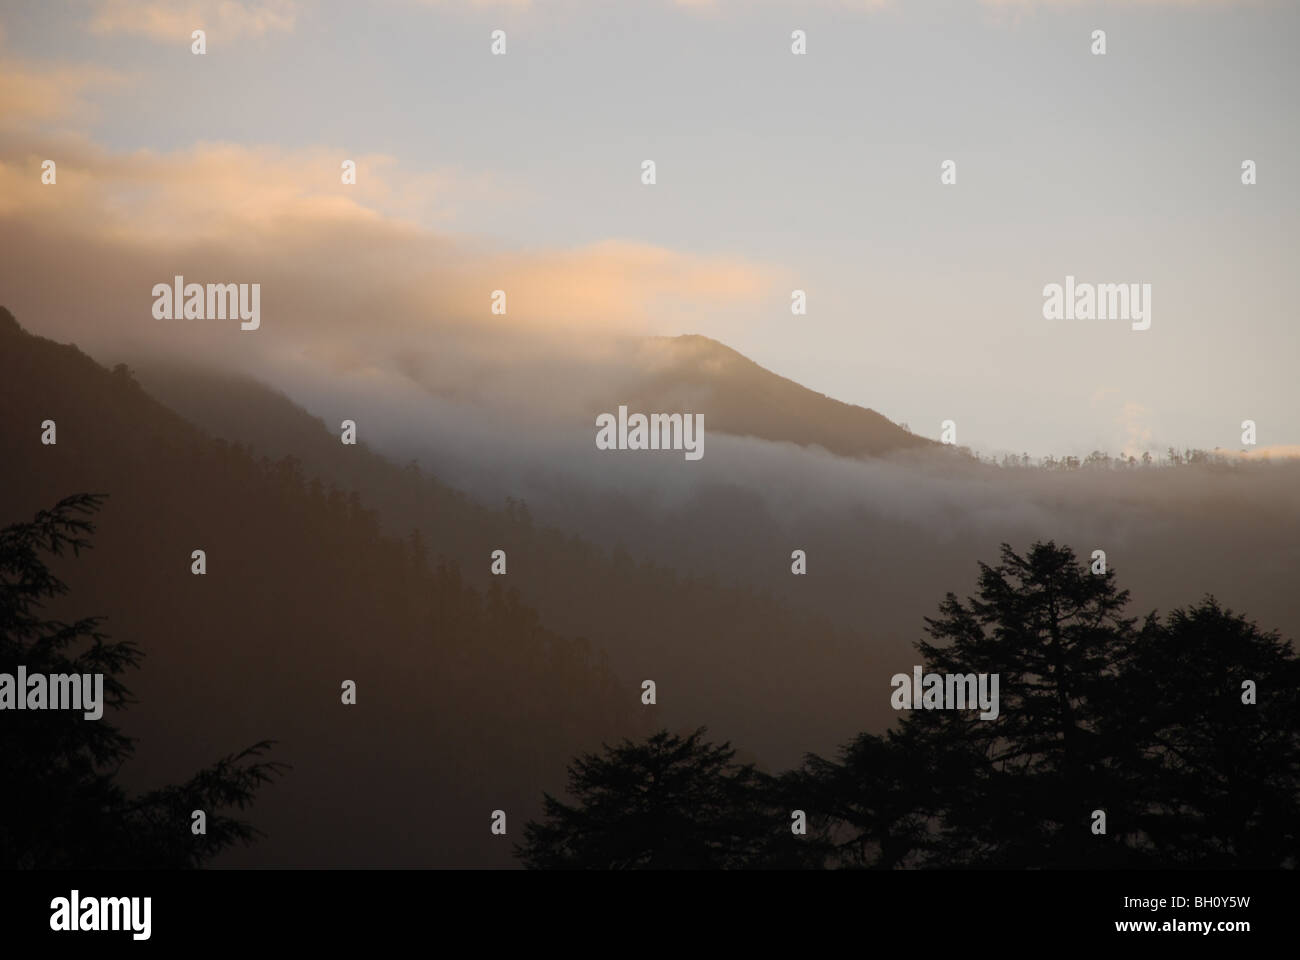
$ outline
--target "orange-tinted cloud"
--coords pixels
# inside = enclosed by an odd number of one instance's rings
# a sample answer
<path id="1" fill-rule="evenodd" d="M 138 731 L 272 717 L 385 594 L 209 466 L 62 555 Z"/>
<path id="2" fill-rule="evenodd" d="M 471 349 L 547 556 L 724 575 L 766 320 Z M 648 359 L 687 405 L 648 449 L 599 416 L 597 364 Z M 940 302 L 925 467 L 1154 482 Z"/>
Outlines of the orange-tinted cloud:
<path id="1" fill-rule="evenodd" d="M 697 309 L 750 300 L 765 294 L 770 274 L 739 259 L 690 255 L 636 242 L 606 241 L 571 249 L 504 252 L 483 241 L 463 241 L 427 228 L 438 220 L 445 198 L 462 193 L 466 181 L 490 203 L 493 184 L 482 178 L 459 178 L 454 172 L 406 172 L 392 156 L 357 156 L 357 185 L 341 184 L 342 151 L 319 147 L 296 150 L 211 143 L 163 154 L 150 151 L 112 153 L 78 138 L 64 137 L 25 150 L 14 142 L 0 151 L 0 216 L 38 216 L 46 229 L 75 233 L 80 239 L 177 250 L 202 246 L 310 268 L 316 257 L 333 257 L 345 263 L 320 261 L 321 281 L 329 284 L 341 268 L 387 274 L 392 287 L 423 291 L 425 301 L 438 303 L 443 316 L 481 316 L 494 288 L 508 291 L 508 315 L 530 323 L 628 328 L 676 302 L 691 302 Z M 40 160 L 47 157 L 58 159 L 58 186 L 48 187 L 40 182 Z"/>
<path id="2" fill-rule="evenodd" d="M 1242 460 L 1296 459 L 1300 457 L 1300 445 L 1287 445 L 1282 444 L 1247 450 L 1230 450 L 1216 449 L 1215 452 L 1225 457 Z"/>
<path id="3" fill-rule="evenodd" d="M 1100 7 L 1096 0 L 977 0 L 986 7 L 1020 10 L 1026 10 L 1034 8 L 1061 8 L 1088 5 Z M 1253 0 L 1109 0 L 1108 7 L 1120 6 L 1143 7 L 1173 6 L 1192 7 L 1243 5 L 1253 2 Z"/>
<path id="4" fill-rule="evenodd" d="M 448 172 L 408 172 L 392 156 L 357 156 L 357 185 L 340 183 L 341 151 L 320 147 L 297 150 L 212 143 L 173 152 L 114 153 L 78 136 L 0 137 L 0 286 L 6 303 L 33 331 L 78 345 L 105 361 L 156 354 L 229 366 L 277 383 L 294 378 L 371 376 L 450 398 L 516 406 L 521 416 L 570 415 L 600 383 L 622 370 L 621 335 L 695 332 L 695 317 L 750 313 L 757 302 L 777 302 L 774 284 L 789 282 L 780 270 L 731 257 L 694 255 L 642 243 L 610 240 L 561 249 L 516 250 L 437 227 L 450 194 L 463 203 L 465 182 L 475 186 L 484 204 L 494 202 L 492 181 Z M 261 328 L 244 334 L 235 323 L 158 321 L 151 313 L 152 287 L 179 275 L 198 283 L 260 283 Z M 58 185 L 40 183 L 41 158 L 58 159 Z M 507 315 L 491 313 L 492 291 L 506 291 Z"/>
<path id="5" fill-rule="evenodd" d="M 241 37 L 258 38 L 275 31 L 292 31 L 300 9 L 296 0 L 98 0 L 88 27 L 94 32 L 103 34 L 120 33 L 144 36 L 157 41 L 189 45 L 192 30 L 203 28 L 214 38 L 229 39 Z"/>
<path id="6" fill-rule="evenodd" d="M 87 94 L 99 90 L 124 88 L 128 81 L 124 75 L 116 71 L 89 65 L 68 65 L 32 62 L 9 58 L 0 61 L 0 130 L 11 131 L 37 129 L 61 123 L 84 123 L 94 110 Z"/>

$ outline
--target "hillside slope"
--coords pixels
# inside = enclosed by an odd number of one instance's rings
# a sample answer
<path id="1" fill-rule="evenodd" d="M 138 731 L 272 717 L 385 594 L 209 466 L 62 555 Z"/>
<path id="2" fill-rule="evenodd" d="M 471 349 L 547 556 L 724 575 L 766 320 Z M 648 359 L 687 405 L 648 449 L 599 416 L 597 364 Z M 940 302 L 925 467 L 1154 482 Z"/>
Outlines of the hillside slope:
<path id="1" fill-rule="evenodd" d="M 74 348 L 24 333 L 6 310 L 0 315 L 0 525 L 25 518 L 73 491 L 108 493 L 91 552 L 56 565 L 72 590 L 54 612 L 62 617 L 104 615 L 108 634 L 137 641 L 146 655 L 141 669 L 125 678 L 140 702 L 117 719 L 141 744 L 123 777 L 136 788 L 171 782 L 263 736 L 279 741 L 272 757 L 294 765 L 285 779 L 264 789 L 250 817 L 269 837 L 257 846 L 231 854 L 228 863 L 279 865 L 480 865 L 512 863 L 509 840 L 489 835 L 490 811 L 505 808 L 515 831 L 538 809 L 541 791 L 561 789 L 565 764 L 575 752 L 648 729 L 636 684 L 617 680 L 589 644 L 544 629 L 535 613 L 497 583 L 485 591 L 467 585 L 452 565 L 433 564 L 418 538 L 404 541 L 385 534 L 360 499 L 306 478 L 295 461 L 257 459 L 244 448 L 210 437 L 147 395 L 124 370 L 108 371 Z M 191 574 L 191 551 L 206 550 L 207 575 Z M 339 701 L 343 680 L 357 682 L 357 705 Z M 57 444 L 41 444 L 42 421 L 57 424 Z"/>
<path id="2" fill-rule="evenodd" d="M 770 371 L 716 340 L 696 334 L 669 338 L 652 338 L 642 345 L 653 371 L 645 380 L 632 386 L 632 409 L 649 411 L 706 410 L 709 430 L 822 448 L 839 455 L 854 457 L 883 455 L 902 450 L 938 447 L 936 442 L 914 435 L 873 410 L 835 400 Z"/>
<path id="3" fill-rule="evenodd" d="M 189 368 L 151 366 L 140 372 L 141 381 L 172 408 L 217 436 L 246 443 L 274 457 L 294 457 L 306 474 L 360 494 L 389 532 L 403 537 L 418 529 L 431 557 L 457 563 L 468 582 L 485 588 L 491 581 L 489 556 L 495 548 L 507 551 L 509 582 L 552 630 L 589 639 L 608 654 L 613 671 L 632 682 L 654 678 L 661 693 L 656 716 L 675 729 L 707 724 L 715 735 L 733 739 L 768 764 L 796 763 L 807 749 L 826 749 L 865 720 L 884 721 L 888 703 L 863 699 L 864 679 L 884 669 L 880 646 L 870 641 L 866 630 L 836 627 L 811 599 L 819 584 L 789 575 L 789 547 L 770 549 L 771 587 L 740 577 L 725 583 L 712 574 L 692 575 L 670 557 L 681 554 L 682 535 L 704 536 L 715 497 L 728 500 L 725 524 L 737 517 L 730 490 L 704 490 L 696 515 L 659 532 L 653 544 L 645 528 L 655 523 L 654 515 L 639 516 L 623 546 L 604 548 L 592 542 L 614 512 L 637 507 L 620 499 L 599 502 L 575 489 L 586 509 L 583 528 L 559 530 L 535 521 L 525 504 L 485 505 L 411 465 L 399 466 L 361 445 L 343 446 L 337 433 L 278 392 L 247 378 Z M 709 539 L 711 554 L 693 545 L 695 557 L 714 570 L 729 565 L 736 545 L 725 527 Z"/>

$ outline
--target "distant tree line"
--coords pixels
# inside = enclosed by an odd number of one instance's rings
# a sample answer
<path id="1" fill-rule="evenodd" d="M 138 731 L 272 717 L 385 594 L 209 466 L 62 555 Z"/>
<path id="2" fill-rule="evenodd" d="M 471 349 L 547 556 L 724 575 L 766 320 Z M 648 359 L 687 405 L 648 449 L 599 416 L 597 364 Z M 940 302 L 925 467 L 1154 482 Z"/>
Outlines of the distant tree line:
<path id="1" fill-rule="evenodd" d="M 1081 458 L 1075 456 L 1031 458 L 1028 453 L 981 456 L 966 446 L 956 447 L 958 453 L 977 462 L 1009 469 L 1036 469 L 1057 471 L 1076 470 L 1123 470 L 1178 467 L 1194 465 L 1205 465 L 1242 468 L 1253 463 L 1219 449 L 1211 450 L 1188 448 L 1180 451 L 1170 446 L 1163 455 L 1152 455 L 1151 451 L 1145 451 L 1139 456 L 1124 454 L 1113 456 L 1104 451 L 1096 450 Z"/>

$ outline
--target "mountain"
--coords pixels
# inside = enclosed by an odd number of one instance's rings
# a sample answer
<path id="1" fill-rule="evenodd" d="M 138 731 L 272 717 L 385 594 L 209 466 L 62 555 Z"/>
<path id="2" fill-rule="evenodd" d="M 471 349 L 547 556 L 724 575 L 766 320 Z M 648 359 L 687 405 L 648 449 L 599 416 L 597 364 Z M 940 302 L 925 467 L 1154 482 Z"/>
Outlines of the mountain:
<path id="1" fill-rule="evenodd" d="M 467 583 L 452 563 L 431 563 L 421 535 L 402 539 L 386 534 L 361 498 L 305 477 L 297 461 L 254 457 L 245 446 L 211 437 L 149 396 L 122 366 L 110 372 L 76 349 L 25 333 L 9 312 L 0 310 L 0 525 L 22 520 L 73 492 L 107 493 L 90 552 L 56 560 L 55 570 L 72 588 L 50 612 L 61 617 L 103 616 L 109 635 L 136 641 L 146 654 L 141 669 L 123 678 L 139 700 L 117 720 L 140 746 L 121 777 L 136 790 L 183 779 L 187 772 L 264 737 L 278 741 L 271 758 L 294 766 L 284 779 L 263 789 L 249 818 L 269 835 L 259 845 L 231 853 L 224 863 L 253 865 L 503 865 L 512 863 L 510 839 L 489 834 L 491 811 L 504 808 L 514 832 L 539 809 L 541 791 L 561 789 L 565 764 L 576 752 L 650 729 L 636 685 L 616 677 L 589 642 L 543 628 L 536 613 L 498 581 L 481 590 Z M 347 679 L 357 683 L 356 705 L 343 705 L 340 690 Z M 205 550 L 207 574 L 192 574 L 192 551 Z M 55 423 L 56 443 L 41 443 L 46 420 Z"/>
<path id="2" fill-rule="evenodd" d="M 999 544 L 1054 538 L 1086 556 L 1099 548 L 1133 592 L 1135 616 L 1209 592 L 1290 634 L 1297 628 L 1286 579 L 1295 568 L 1300 499 L 1296 464 L 1245 469 L 1009 470 L 950 456 L 825 456 L 792 442 L 716 444 L 699 464 L 652 455 L 598 459 L 584 414 L 567 446 L 532 445 L 531 423 L 479 435 L 477 424 L 433 423 L 417 389 L 365 422 L 402 438 L 385 457 L 364 445 L 341 445 L 336 417 L 328 426 L 271 387 L 231 374 L 161 363 L 110 372 L 75 349 L 25 334 L 5 315 L 0 334 L 0 501 L 13 520 L 77 489 L 112 493 L 96 550 L 65 572 L 73 585 L 70 613 L 109 613 L 109 629 L 141 638 L 152 653 L 136 687 L 143 700 L 126 718 L 155 746 L 130 773 L 146 785 L 171 779 L 260 736 L 279 737 L 297 770 L 254 813 L 271 838 L 238 863 L 509 863 L 504 841 L 463 827 L 493 809 L 535 811 L 540 789 L 554 789 L 574 751 L 650 725 L 686 730 L 706 724 L 715 740 L 731 740 L 771 770 L 795 766 L 806 751 L 827 752 L 856 732 L 892 723 L 889 677 L 916 664 L 912 643 L 947 591 L 967 592 Z M 532 460 L 496 488 L 548 474 L 552 500 L 487 500 L 473 483 L 459 491 L 407 460 L 429 448 L 472 461 L 517 453 Z M 716 383 L 785 382 L 709 341 L 643 343 L 660 355 L 640 387 L 692 390 L 712 361 L 739 366 Z M 709 430 L 744 430 L 743 410 L 722 414 L 744 391 L 710 387 Z M 340 679 L 358 679 L 362 698 L 352 714 L 336 708 Z M 207 577 L 189 575 L 190 550 L 209 549 Z M 58 419 L 59 445 L 39 444 L 41 421 Z M 808 576 L 791 576 L 791 550 L 807 551 Z M 508 575 L 490 575 L 490 554 L 508 553 Z M 657 705 L 640 704 L 643 680 L 657 682 Z M 646 409 L 682 407 L 645 392 Z"/>
<path id="3" fill-rule="evenodd" d="M 793 443 L 714 442 L 698 464 L 653 454 L 601 457 L 590 450 L 594 433 L 585 414 L 572 416 L 572 444 L 536 444 L 529 423 L 466 433 L 428 415 L 418 397 L 371 412 L 364 429 L 400 437 L 384 448 L 403 467 L 364 447 L 339 444 L 337 415 L 326 425 L 275 390 L 241 377 L 155 364 L 140 371 L 141 381 L 170 407 L 218 436 L 254 445 L 260 453 L 298 458 L 305 473 L 359 494 L 392 536 L 422 530 L 431 555 L 457 562 L 468 583 L 486 588 L 491 550 L 507 551 L 510 583 L 550 630 L 588 638 L 607 653 L 614 672 L 634 685 L 648 678 L 658 683 L 657 717 L 680 730 L 707 723 L 712 735 L 741 744 L 772 769 L 797 764 L 806 751 L 829 750 L 854 730 L 882 729 L 897 718 L 888 697 L 890 676 L 916 665 L 912 644 L 948 590 L 964 594 L 1003 541 L 1018 547 L 1050 538 L 1088 557 L 1099 548 L 1132 591 L 1135 615 L 1175 607 L 1207 592 L 1292 634 L 1300 625 L 1285 584 L 1298 559 L 1295 531 L 1300 520 L 1300 463 L 1228 468 L 1046 470 L 993 467 L 939 448 L 874 457 L 828 456 Z M 739 370 L 718 381 L 787 383 L 710 341 L 689 337 L 626 348 L 657 351 L 661 359 L 610 366 L 652 371 L 642 383 L 707 376 L 710 356 Z M 448 460 L 483 460 L 459 491 L 406 461 L 416 456 L 440 470 Z M 654 398 L 610 387 L 607 403 L 634 402 L 642 410 L 683 409 L 689 397 Z M 726 406 L 715 398 L 702 408 L 711 434 Z M 807 576 L 791 576 L 791 553 L 797 547 L 808 556 Z M 322 407 L 350 410 L 354 402 L 316 398 Z M 1223 558 L 1253 556 L 1252 564 L 1225 564 Z"/>
<path id="4" fill-rule="evenodd" d="M 650 338 L 640 346 L 653 372 L 631 387 L 630 409 L 648 411 L 707 410 L 707 428 L 712 431 L 823 448 L 832 453 L 848 457 L 879 456 L 902 450 L 937 448 L 937 442 L 910 433 L 875 411 L 836 400 L 769 371 L 716 340 L 698 334 L 668 338 Z"/>
<path id="5" fill-rule="evenodd" d="M 142 740 L 136 763 L 125 773 L 143 786 L 174 778 L 238 745 L 271 736 L 295 770 L 266 791 L 252 818 L 270 835 L 259 847 L 232 855 L 232 864 L 497 864 L 510 862 L 507 845 L 486 831 L 488 812 L 504 807 L 515 824 L 534 812 L 542 790 L 558 791 L 569 756 L 658 724 L 684 730 L 703 724 L 773 768 L 795 762 L 807 749 L 827 749 L 864 721 L 863 678 L 885 669 L 865 636 L 773 592 L 678 571 L 537 523 L 524 503 L 488 506 L 409 465 L 399 466 L 361 445 L 344 447 L 336 434 L 277 392 L 245 378 L 187 368 L 151 368 L 140 380 L 122 364 L 109 371 L 75 348 L 25 333 L 7 313 L 0 327 L 0 442 L 8 468 L 0 481 L 1 523 L 21 519 L 71 491 L 108 492 L 94 550 L 63 572 L 72 585 L 68 614 L 105 614 L 109 633 L 136 638 L 148 655 L 132 685 L 141 702 L 123 716 L 123 726 Z M 498 548 L 509 554 L 508 576 L 491 576 L 489 557 Z M 358 682 L 357 707 L 339 704 L 340 682 Z M 189 573 L 194 549 L 207 550 L 208 574 Z M 57 421 L 57 445 L 39 443 L 44 419 Z M 656 681 L 658 704 L 641 705 L 641 683 Z M 870 701 L 866 714 L 883 721 L 882 705 Z M 377 824 L 358 833 L 349 818 Z"/>
<path id="6" fill-rule="evenodd" d="M 863 679 L 886 668 L 880 643 L 873 642 L 860 621 L 838 625 L 821 611 L 822 578 L 791 578 L 788 545 L 741 552 L 764 554 L 772 576 L 760 580 L 747 566 L 726 577 L 737 544 L 734 527 L 757 528 L 779 541 L 781 534 L 757 505 L 726 487 L 700 485 L 690 513 L 665 524 L 655 511 L 617 492 L 602 497 L 580 488 L 560 491 L 579 505 L 575 522 L 560 529 L 537 519 L 526 502 L 483 503 L 471 492 L 456 490 L 411 463 L 400 465 L 359 444 L 345 447 L 336 432 L 278 391 L 246 377 L 189 366 L 156 363 L 139 367 L 140 382 L 171 408 L 219 438 L 248 445 L 271 458 L 289 458 L 306 474 L 344 490 L 355 490 L 390 535 L 407 536 L 418 529 L 431 557 L 456 564 L 468 583 L 485 589 L 494 581 L 488 557 L 497 548 L 507 552 L 509 581 L 546 626 L 563 634 L 586 637 L 608 655 L 612 671 L 636 685 L 653 678 L 660 692 L 659 717 L 685 730 L 704 723 L 719 737 L 734 739 L 770 766 L 796 763 L 808 748 L 828 748 L 867 716 L 880 723 L 888 719 L 888 701 L 863 700 Z M 928 606 L 932 592 L 928 583 L 915 587 Z M 873 571 L 889 561 L 882 559 L 858 570 Z M 859 598 L 875 593 L 858 589 L 852 593 Z M 879 597 L 899 599 L 897 589 Z"/>

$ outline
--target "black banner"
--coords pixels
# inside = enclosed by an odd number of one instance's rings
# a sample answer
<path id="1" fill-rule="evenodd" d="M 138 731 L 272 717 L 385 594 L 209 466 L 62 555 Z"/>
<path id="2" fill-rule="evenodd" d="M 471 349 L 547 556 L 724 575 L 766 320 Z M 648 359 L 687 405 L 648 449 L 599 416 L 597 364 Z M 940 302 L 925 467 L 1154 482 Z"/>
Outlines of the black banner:
<path id="1" fill-rule="evenodd" d="M 761 872 L 546 873 L 523 871 L 404 870 L 400 871 L 212 870 L 179 873 L 101 872 L 7 874 L 1 914 L 6 944 L 94 946 L 116 944 L 132 949 L 248 946 L 264 942 L 326 947 L 404 941 L 493 946 L 518 939 L 541 944 L 561 942 L 592 947 L 643 944 L 680 947 L 686 937 L 804 943 L 811 947 L 846 935 L 864 943 L 963 944 L 975 950 L 994 945 L 1066 945 L 1132 940 L 1139 949 L 1182 949 L 1194 940 L 1220 949 L 1282 937 L 1290 928 L 1299 890 L 1294 872 Z"/>

